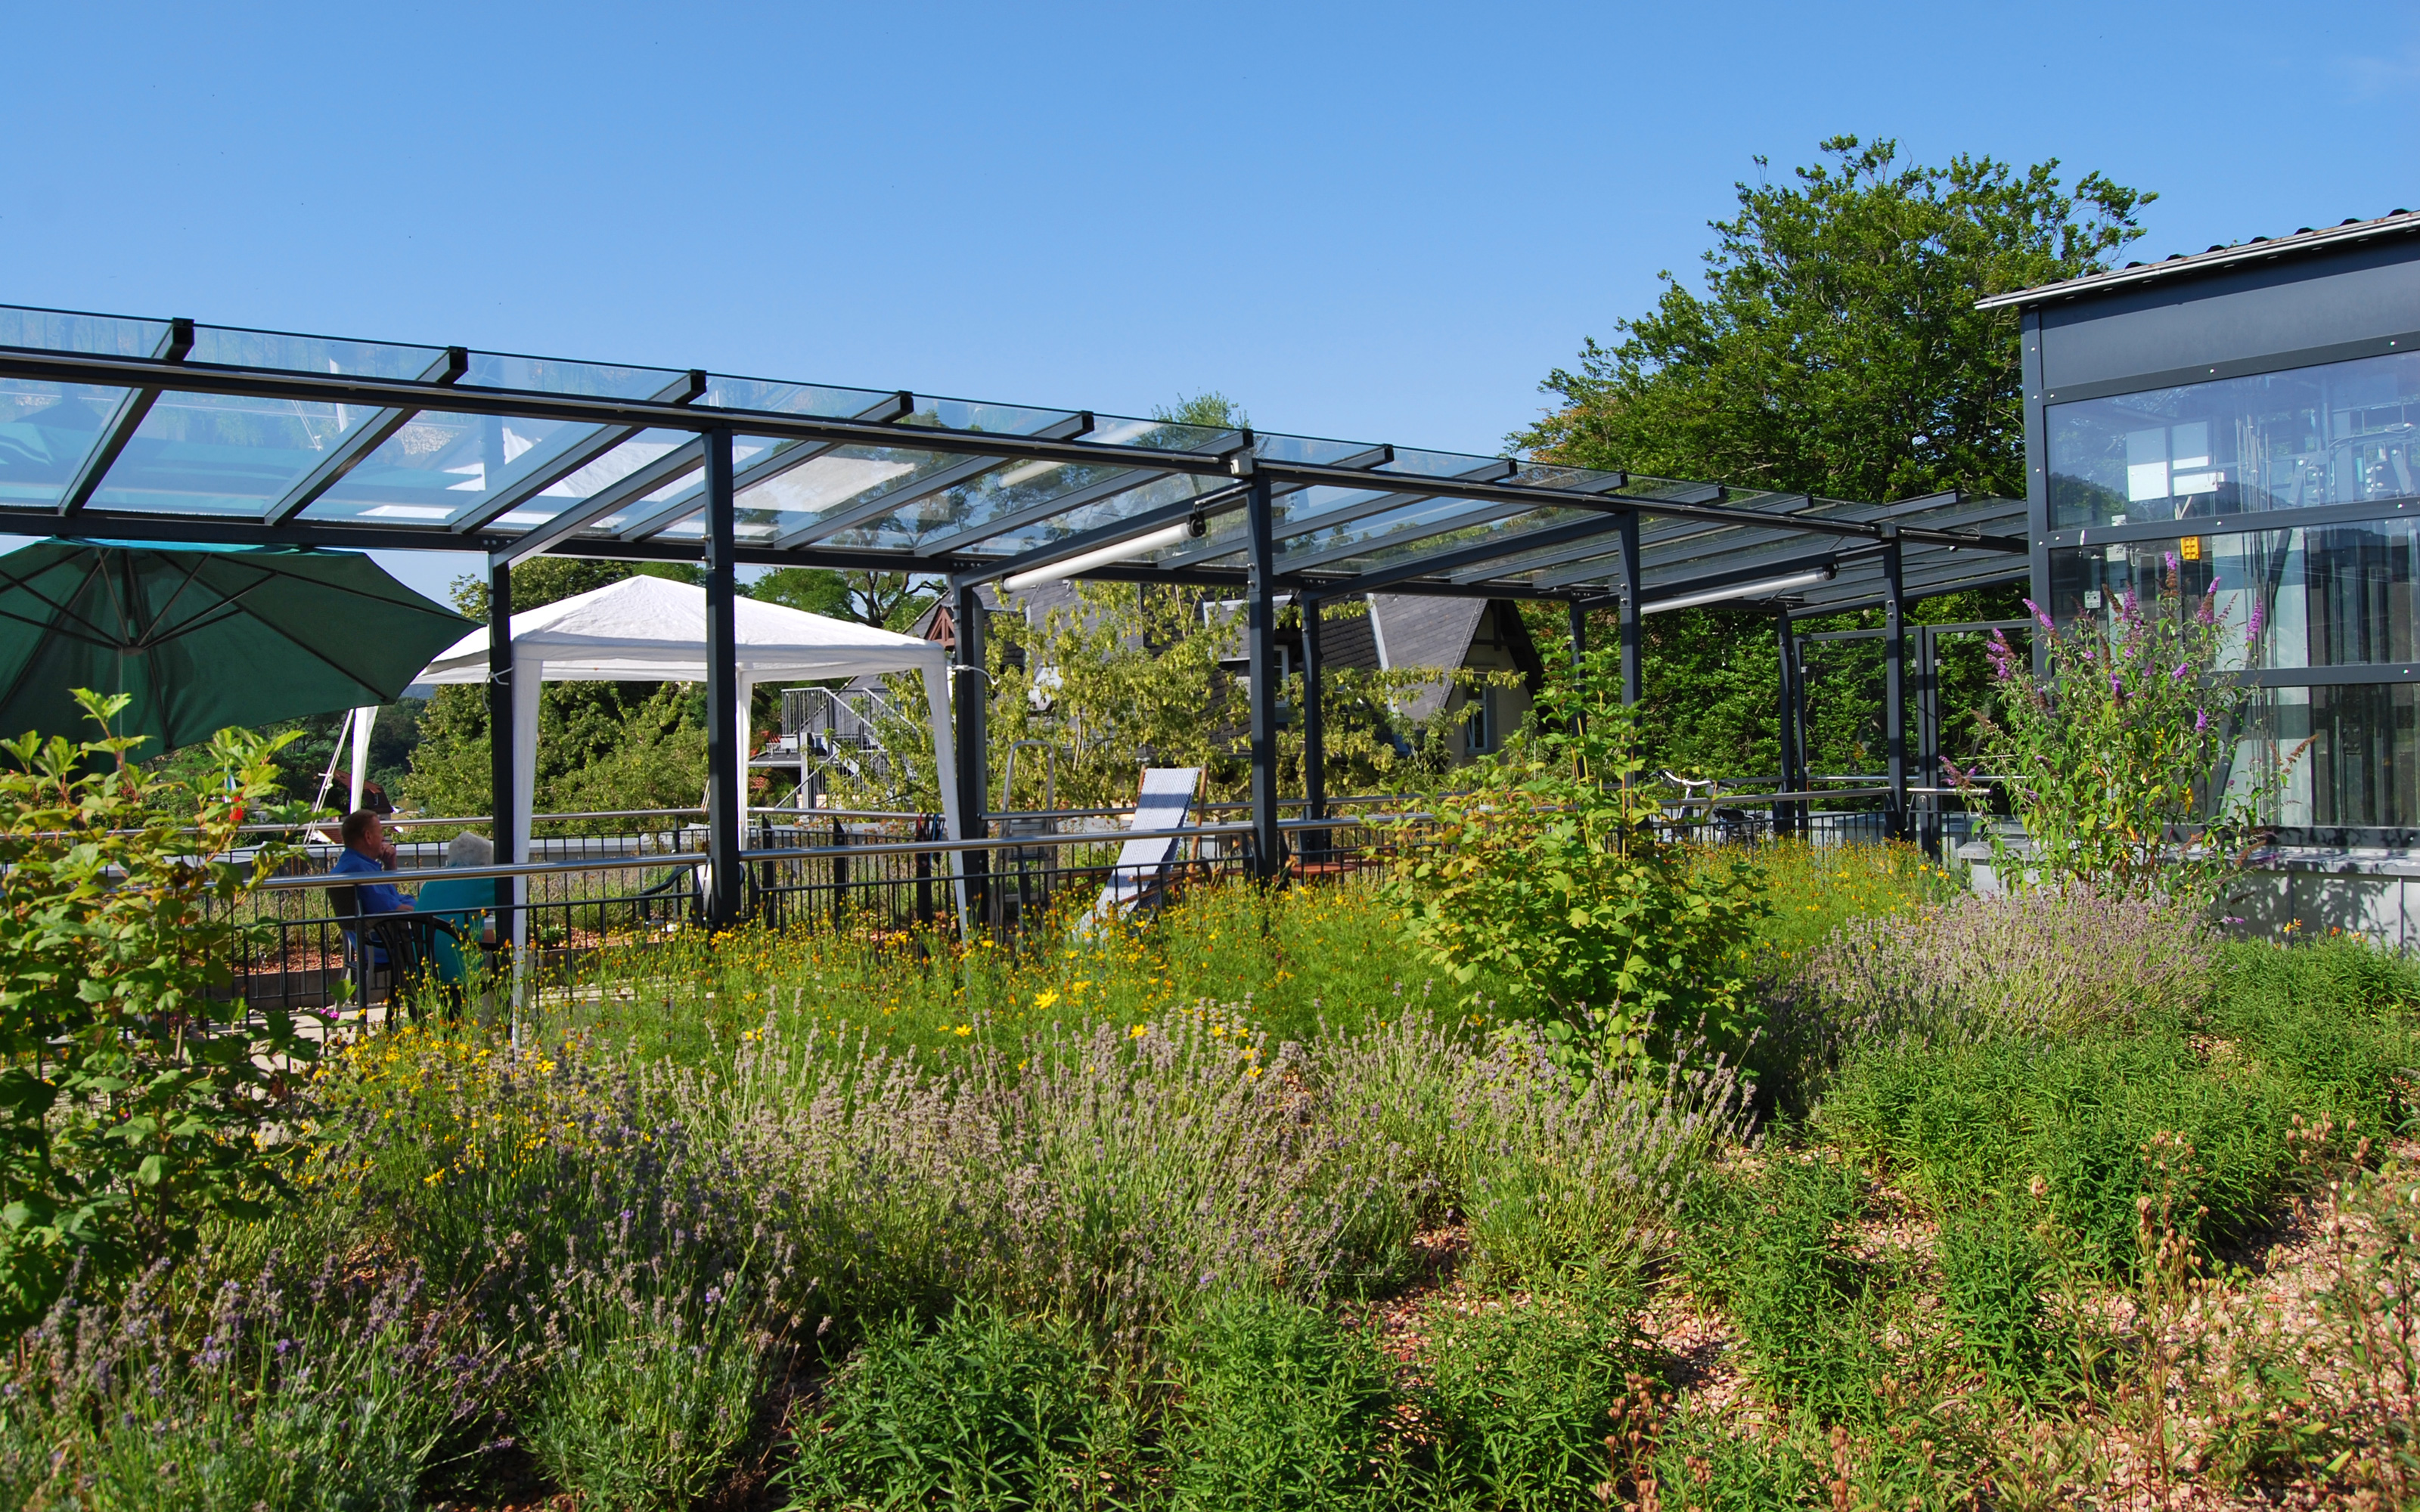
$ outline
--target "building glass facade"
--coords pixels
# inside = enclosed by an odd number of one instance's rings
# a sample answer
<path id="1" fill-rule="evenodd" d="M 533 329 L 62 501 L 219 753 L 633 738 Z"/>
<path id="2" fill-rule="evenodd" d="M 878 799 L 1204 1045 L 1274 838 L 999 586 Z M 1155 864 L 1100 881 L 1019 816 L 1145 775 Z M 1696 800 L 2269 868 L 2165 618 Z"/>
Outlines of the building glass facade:
<path id="1" fill-rule="evenodd" d="M 2420 495 L 2420 350 L 2054 405 L 2046 412 L 2050 459 L 2049 511 L 2053 530 L 2347 504 Z"/>
<path id="2" fill-rule="evenodd" d="M 2289 841 L 2340 844 L 2420 844 L 2420 350 L 2111 395 L 2045 407 L 2049 527 L 2081 537 L 2047 552 L 2046 607 L 2061 628 L 2115 618 L 2125 594 L 2152 604 L 2173 574 L 2186 612 L 2209 594 L 2226 633 L 2222 667 L 2262 682 L 2256 717 L 2239 735 L 2233 782 L 2283 771 L 2279 822 Z M 2239 529 L 2246 516 L 2274 517 L 2257 530 Z M 2095 529 L 2123 533 L 2123 539 L 2093 543 Z M 2309 523 L 2295 523 L 2297 513 L 2325 510 Z M 2348 508 L 2381 517 L 2342 519 Z"/>

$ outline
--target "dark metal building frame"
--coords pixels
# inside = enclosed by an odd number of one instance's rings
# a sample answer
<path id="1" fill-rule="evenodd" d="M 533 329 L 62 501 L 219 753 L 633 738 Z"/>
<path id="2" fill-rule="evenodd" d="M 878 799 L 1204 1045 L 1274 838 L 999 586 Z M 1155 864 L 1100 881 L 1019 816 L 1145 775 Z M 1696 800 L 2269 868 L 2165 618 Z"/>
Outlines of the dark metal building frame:
<path id="1" fill-rule="evenodd" d="M 1894 627 L 1906 601 L 2025 576 L 2024 502 L 1943 495 L 1880 505 L 1636 476 L 1542 463 L 872 391 L 201 326 L 194 323 L 0 307 L 0 531 L 152 543 L 483 551 L 489 561 L 495 804 L 510 802 L 510 582 L 514 563 L 538 554 L 703 563 L 708 601 L 710 740 L 734 738 L 733 611 L 739 565 L 906 571 L 946 579 L 963 609 L 976 585 L 1038 570 L 1190 521 L 1197 536 L 1070 576 L 1245 590 L 1256 866 L 1280 866 L 1274 645 L 1280 594 L 1303 614 L 1310 818 L 1322 818 L 1319 605 L 1373 591 L 1568 602 L 1577 637 L 1588 607 L 1617 607 L 1626 696 L 1639 696 L 1640 616 L 1685 601 L 1764 602 L 1787 619 L 1879 605 Z M 959 789 L 971 840 L 987 828 L 983 614 L 957 613 Z M 736 761 L 718 744 L 711 764 L 712 917 L 727 920 L 740 906 Z M 1890 699 L 1893 815 L 1904 825 L 1908 773 L 1900 699 Z M 1887 634 L 1893 690 L 1904 676 L 1905 635 Z"/>

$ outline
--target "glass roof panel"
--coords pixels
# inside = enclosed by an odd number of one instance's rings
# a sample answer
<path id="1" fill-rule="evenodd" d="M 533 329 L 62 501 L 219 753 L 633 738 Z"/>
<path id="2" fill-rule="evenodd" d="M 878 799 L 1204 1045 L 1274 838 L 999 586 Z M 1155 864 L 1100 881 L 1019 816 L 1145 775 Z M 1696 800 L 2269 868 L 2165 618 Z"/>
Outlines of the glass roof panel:
<path id="1" fill-rule="evenodd" d="M 128 391 L 97 386 L 0 379 L 0 507 L 54 507 L 95 447 Z M 0 346 L 101 355 L 147 357 L 159 350 L 170 329 L 169 322 L 0 306 Z"/>
<path id="2" fill-rule="evenodd" d="M 733 409 L 842 419 L 859 416 L 893 396 L 893 392 L 786 382 L 781 380 L 710 375 L 705 393 L 692 402 L 691 408 Z"/>
<path id="3" fill-rule="evenodd" d="M 1458 509 L 1445 508 L 1446 501 L 1437 501 L 1419 511 L 1422 518 L 1382 532 L 1356 535 L 1346 544 L 1352 554 L 1339 557 L 1322 541 L 1322 549 L 1299 552 L 1293 563 L 1281 557 L 1280 570 L 1296 570 L 1315 565 L 1319 570 L 1353 574 L 1373 571 L 1483 545 L 1500 548 L 1508 556 L 1521 549 L 1524 539 L 1541 531 L 1583 521 L 1605 520 L 1611 531 L 1611 519 L 1602 512 L 1576 508 L 1519 509 L 1455 501 Z"/>
<path id="4" fill-rule="evenodd" d="M 1175 505 L 1229 487 L 1233 478 L 1189 474 L 1163 474 L 1109 498 L 1022 525 L 987 539 L 970 551 L 970 555 L 1008 556 L 1034 549 L 1080 532 L 1109 525 L 1151 511 Z M 1165 548 L 1135 560 L 1155 561 L 1169 554 Z"/>

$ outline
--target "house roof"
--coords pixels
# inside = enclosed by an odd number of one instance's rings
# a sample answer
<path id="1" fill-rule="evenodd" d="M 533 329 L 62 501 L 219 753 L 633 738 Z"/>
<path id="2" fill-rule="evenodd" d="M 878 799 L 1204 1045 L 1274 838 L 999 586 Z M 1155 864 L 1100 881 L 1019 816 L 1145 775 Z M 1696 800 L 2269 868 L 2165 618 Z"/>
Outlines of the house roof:
<path id="1" fill-rule="evenodd" d="M 2288 237 L 2256 237 L 2243 243 L 2216 245 L 2200 254 L 2177 254 L 2156 263 L 2131 262 L 2122 268 L 1983 299 L 1975 307 L 1985 310 L 2027 305 L 2116 290 L 2256 262 L 2289 259 L 2382 238 L 2406 236 L 2420 230 L 2420 212 L 2398 209 L 2384 216 L 2366 220 L 2355 218 L 2324 229 L 2303 228 Z"/>

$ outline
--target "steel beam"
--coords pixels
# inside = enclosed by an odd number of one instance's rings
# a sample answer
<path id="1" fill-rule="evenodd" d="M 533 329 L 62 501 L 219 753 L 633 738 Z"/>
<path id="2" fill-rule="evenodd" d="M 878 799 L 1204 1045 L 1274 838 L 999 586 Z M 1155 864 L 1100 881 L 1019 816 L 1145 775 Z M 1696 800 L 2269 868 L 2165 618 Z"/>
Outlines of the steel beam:
<path id="1" fill-rule="evenodd" d="M 1303 648 L 1303 685 L 1300 704 L 1303 737 L 1305 815 L 1313 822 L 1327 817 L 1325 789 L 1324 668 L 1320 599 L 1306 594 L 1297 596 Z M 1328 831 L 1308 830 L 1301 833 L 1301 844 L 1311 858 L 1323 858 L 1331 847 Z"/>
<path id="2" fill-rule="evenodd" d="M 388 408 L 376 411 L 338 443 L 322 460 L 263 512 L 266 522 L 280 525 L 295 517 L 335 485 L 421 411 L 415 409 Z M 460 347 L 448 347 L 437 362 L 420 375 L 420 381 L 450 386 L 468 371 L 468 351 Z"/>
<path id="3" fill-rule="evenodd" d="M 566 443 L 562 451 L 513 484 L 500 485 L 497 490 L 446 527 L 456 534 L 476 532 L 648 428 L 667 428 L 653 425 L 607 424 L 602 428 Z M 706 392 L 709 379 L 703 370 L 691 370 L 656 394 L 651 402 L 682 411 Z M 423 406 L 453 412 L 478 412 L 510 416 L 513 411 L 473 411 L 450 399 L 442 405 Z M 450 394 L 477 393 L 456 386 Z M 668 428 L 695 429 L 694 423 Z M 501 464 L 490 475 L 491 480 L 501 475 Z"/>
<path id="4" fill-rule="evenodd" d="M 734 475 L 732 433 L 715 430 L 702 437 L 706 482 L 706 574 L 709 884 L 706 913 L 711 929 L 727 929 L 738 921 L 744 905 L 739 809 L 745 795 L 741 788 L 737 669 Z"/>
<path id="5" fill-rule="evenodd" d="M 1643 648 L 1641 563 L 1638 517 L 1634 512 L 1621 517 L 1619 536 L 1621 604 L 1619 628 L 1619 643 L 1623 703 L 1636 706 L 1643 699 Z"/>
<path id="6" fill-rule="evenodd" d="M 61 517 L 73 515 L 84 509 L 168 384 L 132 388 L 122 394 L 101 427 L 98 440 L 63 491 L 55 511 Z M 181 364 L 195 342 L 194 322 L 185 317 L 173 318 L 151 356 L 163 364 Z"/>
<path id="7" fill-rule="evenodd" d="M 975 456 L 916 481 L 847 506 L 814 520 L 775 540 L 777 549 L 810 544 L 847 529 L 888 515 L 962 485 L 1014 459 L 1004 455 Z M 1047 440 L 1070 440 L 1093 430 L 1095 417 L 1088 410 L 1053 423 L 1032 434 Z M 904 450 L 916 450 L 917 430 L 902 430 L 891 444 Z"/>

